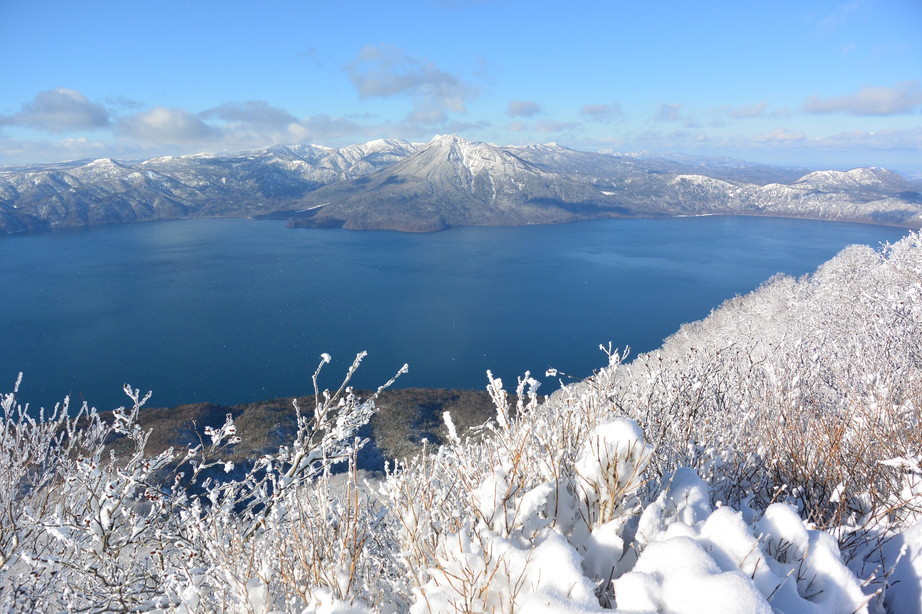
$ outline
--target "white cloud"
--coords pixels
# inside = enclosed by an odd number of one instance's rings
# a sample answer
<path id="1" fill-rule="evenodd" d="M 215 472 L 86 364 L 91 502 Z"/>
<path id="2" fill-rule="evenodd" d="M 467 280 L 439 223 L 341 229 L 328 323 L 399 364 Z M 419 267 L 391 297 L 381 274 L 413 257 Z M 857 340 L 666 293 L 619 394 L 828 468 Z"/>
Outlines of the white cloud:
<path id="1" fill-rule="evenodd" d="M 654 114 L 654 118 L 658 121 L 677 121 L 681 119 L 679 112 L 682 107 L 682 104 L 672 104 L 664 102 L 660 104 Z"/>
<path id="2" fill-rule="evenodd" d="M 553 120 L 543 120 L 535 123 L 534 128 L 537 132 L 547 133 L 560 132 L 581 126 L 578 122 L 560 122 Z"/>
<path id="3" fill-rule="evenodd" d="M 120 95 L 106 97 L 106 104 L 111 108 L 130 110 L 135 110 L 143 108 L 145 105 L 140 102 Z"/>
<path id="4" fill-rule="evenodd" d="M 474 122 L 456 121 L 450 121 L 443 126 L 444 133 L 451 134 L 468 134 L 472 132 L 480 133 L 491 128 L 490 122 L 483 120 L 479 120 Z"/>
<path id="5" fill-rule="evenodd" d="M 839 29 L 850 21 L 862 8 L 865 3 L 861 0 L 851 0 L 836 6 L 831 12 L 821 19 L 817 24 L 820 30 L 827 34 Z"/>
<path id="6" fill-rule="evenodd" d="M 420 124 L 440 124 L 448 120 L 448 115 L 445 109 L 438 104 L 431 101 L 421 101 L 416 106 L 407 116 L 407 121 Z"/>
<path id="7" fill-rule="evenodd" d="M 93 128 L 109 128 L 106 138 L 96 141 L 84 139 L 40 140 L 16 139 L 0 135 L 0 158 L 5 162 L 74 159 L 107 155 L 117 157 L 140 157 L 165 153 L 248 149 L 283 143 L 332 140 L 353 137 L 358 141 L 368 135 L 378 136 L 379 130 L 372 126 L 364 126 L 350 119 L 322 114 L 299 119 L 286 110 L 260 100 L 225 103 L 198 113 L 182 108 L 156 107 L 140 110 L 141 103 L 126 98 L 114 97 L 107 100 L 111 108 L 118 108 L 127 114 L 112 122 L 106 108 L 90 101 L 82 94 L 73 90 L 58 89 L 41 92 L 18 113 L 10 116 L 0 116 L 0 126 L 21 126 L 55 132 Z"/>
<path id="8" fill-rule="evenodd" d="M 492 128 L 490 122 L 483 120 L 471 122 L 449 120 L 435 127 L 431 125 L 414 122 L 409 119 L 400 121 L 375 125 L 362 126 L 362 138 L 396 138 L 420 141 L 427 141 L 439 134 L 456 134 L 476 140 L 484 140 L 483 135 Z"/>
<path id="9" fill-rule="evenodd" d="M 340 138 L 348 136 L 364 136 L 366 128 L 348 119 L 321 114 L 299 120 L 286 111 L 261 102 L 230 103 L 196 114 L 184 109 L 158 107 L 125 118 L 116 126 L 120 136 L 155 144 L 207 147 L 219 144 L 225 149 L 238 149 L 264 146 L 281 143 L 291 143 Z M 218 124 L 207 123 L 203 118 L 218 120 Z"/>
<path id="10" fill-rule="evenodd" d="M 36 161 L 54 161 L 84 159 L 104 157 L 112 153 L 111 143 L 93 140 L 82 137 L 54 141 L 44 140 L 25 140 L 4 138 L 0 137 L 0 163 L 6 164 Z"/>
<path id="11" fill-rule="evenodd" d="M 334 117 L 324 114 L 298 119 L 286 110 L 273 106 L 264 101 L 245 101 L 226 103 L 199 113 L 198 117 L 202 119 L 217 120 L 220 124 L 210 127 L 221 132 L 221 140 L 236 147 L 257 147 L 270 144 L 300 142 L 318 139 L 325 139 L 362 134 L 363 128 L 353 121 L 340 117 Z"/>
<path id="12" fill-rule="evenodd" d="M 513 100 L 508 103 L 507 114 L 512 117 L 530 117 L 541 113 L 542 111 L 541 107 L 534 101 Z"/>
<path id="13" fill-rule="evenodd" d="M 871 87 L 865 87 L 852 94 L 830 98 L 812 97 L 808 99 L 804 105 L 805 110 L 812 113 L 845 113 L 855 115 L 877 115 L 881 116 L 916 113 L 922 106 L 922 84 L 918 81 L 907 81 L 898 83 L 892 87 L 877 86 Z"/>
<path id="14" fill-rule="evenodd" d="M 610 104 L 585 104 L 580 111 L 580 115 L 591 121 L 606 123 L 623 115 L 622 107 L 617 103 Z"/>
<path id="15" fill-rule="evenodd" d="M 802 141 L 806 139 L 806 134 L 802 131 L 793 131 L 782 128 L 777 128 L 765 133 L 755 136 L 752 140 L 757 143 L 770 143 L 785 142 Z"/>
<path id="16" fill-rule="evenodd" d="M 300 140 L 314 139 L 326 139 L 357 135 L 362 135 L 365 130 L 362 126 L 348 119 L 340 117 L 334 117 L 324 114 L 309 117 L 302 120 L 297 124 L 299 128 L 304 129 L 305 137 Z"/>
<path id="17" fill-rule="evenodd" d="M 745 119 L 758 117 L 764 115 L 767 107 L 767 103 L 763 101 L 756 104 L 748 105 L 741 105 L 730 110 L 730 115 L 735 118 Z"/>
<path id="18" fill-rule="evenodd" d="M 922 127 L 905 129 L 889 129 L 873 131 L 857 130 L 835 134 L 820 140 L 824 144 L 842 149 L 865 150 L 879 150 L 913 152 L 918 153 L 922 152 Z"/>
<path id="19" fill-rule="evenodd" d="M 149 142 L 168 144 L 215 143 L 221 141 L 223 137 L 221 130 L 204 122 L 199 116 L 184 109 L 176 109 L 164 107 L 156 107 L 122 119 L 117 125 L 117 130 L 121 135 Z"/>
<path id="20" fill-rule="evenodd" d="M 97 103 L 90 102 L 88 98 L 79 91 L 65 88 L 41 91 L 30 102 L 23 104 L 20 112 L 8 117 L 0 116 L 0 124 L 22 126 L 38 130 L 53 132 L 61 132 L 73 130 L 92 130 L 107 127 L 110 122 L 109 114 L 105 107 Z"/>
<path id="21" fill-rule="evenodd" d="M 509 132 L 524 133 L 558 133 L 579 128 L 582 124 L 578 122 L 563 122 L 550 119 L 544 119 L 531 124 L 517 120 L 511 122 L 505 125 L 505 130 Z"/>
<path id="22" fill-rule="evenodd" d="M 466 112 L 465 101 L 477 96 L 476 88 L 457 75 L 443 70 L 434 63 L 413 58 L 405 54 L 399 48 L 389 45 L 368 45 L 359 54 L 346 68 L 349 78 L 358 91 L 360 98 L 408 96 L 414 100 L 414 107 L 408 117 L 409 121 L 431 124 L 444 122 L 449 112 Z"/>
<path id="23" fill-rule="evenodd" d="M 276 129 L 283 128 L 299 121 L 287 111 L 270 105 L 264 101 L 244 101 L 227 103 L 201 112 L 199 116 L 206 119 L 217 118 L 226 121 L 252 125 L 264 128 Z"/>

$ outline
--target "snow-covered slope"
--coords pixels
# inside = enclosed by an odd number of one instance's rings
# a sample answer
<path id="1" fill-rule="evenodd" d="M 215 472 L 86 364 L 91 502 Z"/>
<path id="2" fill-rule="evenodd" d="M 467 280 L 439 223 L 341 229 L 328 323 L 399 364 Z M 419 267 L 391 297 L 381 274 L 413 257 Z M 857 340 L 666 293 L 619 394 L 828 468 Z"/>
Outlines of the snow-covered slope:
<path id="1" fill-rule="evenodd" d="M 853 189 L 874 192 L 888 192 L 913 190 L 914 186 L 908 181 L 893 171 L 878 167 L 852 169 L 846 172 L 829 170 L 812 172 L 804 176 L 793 184 L 794 186 L 827 191 L 832 190 L 841 190 L 847 187 Z"/>
<path id="2" fill-rule="evenodd" d="M 303 399 L 316 410 L 291 409 L 297 431 L 245 461 L 236 457 L 255 424 L 229 411 L 223 426 L 196 425 L 184 435 L 199 443 L 153 450 L 153 434 L 137 423 L 148 397 L 126 385 L 133 407 L 102 415 L 88 405 L 74 416 L 65 410 L 34 416 L 20 404 L 19 382 L 0 402 L 0 602 L 4 611 L 325 612 L 332 614 L 553 613 L 916 614 L 922 610 L 922 283 L 922 236 L 914 233 L 880 251 L 853 245 L 804 279 L 775 278 L 754 293 L 728 301 L 705 320 L 685 326 L 659 349 L 627 363 L 609 347 L 609 365 L 543 399 L 527 371 L 512 392 L 490 374 L 487 391 L 496 408 L 492 420 L 460 434 L 448 410 L 437 432 L 442 443 L 391 465 L 370 485 L 354 463 L 379 396 L 361 400 L 349 384 L 361 353 L 339 389 Z M 459 169 L 476 169 L 468 151 L 449 150 Z M 323 353 L 316 374 L 331 359 Z"/>
<path id="3" fill-rule="evenodd" d="M 555 144 L 499 146 L 443 134 L 424 144 L 386 138 L 340 148 L 301 144 L 224 155 L 206 154 L 160 157 L 140 162 L 97 160 L 0 169 L 0 232 L 126 221 L 203 216 L 254 216 L 294 217 L 293 225 L 412 230 L 436 230 L 458 225 L 559 223 L 600 217 L 717 214 L 775 215 L 922 226 L 922 196 L 916 186 L 889 170 L 878 168 L 797 173 L 793 170 L 723 160 L 665 159 L 578 151 Z"/>
<path id="4" fill-rule="evenodd" d="M 436 137 L 409 156 L 389 167 L 351 181 L 327 186 L 306 196 L 301 202 L 312 214 L 295 221 L 296 225 L 315 226 L 338 225 L 356 229 L 375 228 L 421 231 L 437 230 L 457 225 L 512 225 L 568 222 L 583 218 L 576 210 L 584 204 L 607 199 L 602 191 L 591 184 L 534 164 L 518 156 L 514 149 L 470 141 L 450 135 Z"/>
<path id="5" fill-rule="evenodd" d="M 102 159 L 37 167 L 33 170 L 0 171 L 0 232 L 113 222 L 203 216 L 223 216 L 268 214 L 288 208 L 293 201 L 318 187 L 362 175 L 391 164 L 415 150 L 414 144 L 394 140 L 379 141 L 338 149 L 309 145 L 279 146 L 231 155 L 202 154 L 158 157 L 138 163 Z"/>

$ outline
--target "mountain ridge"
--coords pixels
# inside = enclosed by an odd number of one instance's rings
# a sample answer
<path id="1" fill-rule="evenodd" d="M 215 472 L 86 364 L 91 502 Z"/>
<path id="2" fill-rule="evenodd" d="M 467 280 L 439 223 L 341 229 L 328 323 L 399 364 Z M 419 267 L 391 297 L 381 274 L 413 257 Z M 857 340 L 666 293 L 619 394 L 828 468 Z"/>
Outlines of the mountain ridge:
<path id="1" fill-rule="evenodd" d="M 922 227 L 922 194 L 918 186 L 891 170 L 870 166 L 847 171 L 791 169 L 734 161 L 616 154 L 575 150 L 554 143 L 505 146 L 467 140 L 455 135 L 439 135 L 425 144 L 384 138 L 338 148 L 307 144 L 274 146 L 240 153 L 163 156 L 135 162 L 107 158 L 30 166 L 0 167 L 0 234 L 107 223 L 201 217 L 268 217 L 288 219 L 291 226 L 430 231 L 468 225 L 512 225 L 565 223 L 588 219 L 716 214 L 796 217 Z"/>

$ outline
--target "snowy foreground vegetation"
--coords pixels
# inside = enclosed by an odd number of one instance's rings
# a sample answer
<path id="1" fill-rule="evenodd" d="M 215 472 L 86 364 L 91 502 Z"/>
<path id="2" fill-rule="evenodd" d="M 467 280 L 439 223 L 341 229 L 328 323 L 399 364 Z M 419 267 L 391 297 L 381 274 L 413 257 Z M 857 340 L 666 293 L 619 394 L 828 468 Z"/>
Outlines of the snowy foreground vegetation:
<path id="1" fill-rule="evenodd" d="M 881 251 L 851 246 L 807 279 L 775 278 L 751 295 L 728 301 L 703 322 L 686 325 L 657 351 L 631 361 L 609 349 L 609 364 L 592 377 L 539 400 L 535 381 L 525 374 L 512 403 L 499 380 L 488 381 L 496 407 L 496 419 L 461 438 L 445 414 L 449 443 L 391 467 L 383 478 L 366 483 L 354 466 L 357 430 L 374 412 L 374 399 L 357 400 L 348 387 L 316 394 L 314 406 L 300 408 L 298 438 L 244 473 L 213 459 L 240 436 L 231 421 L 196 448 L 146 454 L 147 435 L 135 424 L 144 396 L 128 388 L 132 404 L 106 424 L 92 408 L 70 417 L 66 405 L 33 420 L 12 393 L 4 397 L 0 446 L 0 603 L 6 611 L 320 612 L 324 613 L 425 612 L 819 613 L 922 612 L 922 430 L 919 423 L 922 395 L 922 238 L 914 234 Z M 133 441 L 133 452 L 115 457 L 105 445 L 117 433 Z"/>

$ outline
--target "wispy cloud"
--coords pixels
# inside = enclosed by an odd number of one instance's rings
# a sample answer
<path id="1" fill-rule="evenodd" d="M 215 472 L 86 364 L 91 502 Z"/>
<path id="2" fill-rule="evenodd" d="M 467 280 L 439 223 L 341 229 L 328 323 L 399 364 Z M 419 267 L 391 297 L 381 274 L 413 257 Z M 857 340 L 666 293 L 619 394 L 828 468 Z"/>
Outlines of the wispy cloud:
<path id="1" fill-rule="evenodd" d="M 580 122 L 561 122 L 553 120 L 542 120 L 535 123 L 534 128 L 537 132 L 546 133 L 550 133 L 561 132 L 574 129 L 580 126 Z"/>
<path id="2" fill-rule="evenodd" d="M 830 33 L 837 30 L 853 18 L 862 8 L 865 3 L 861 0 L 851 0 L 838 5 L 829 13 L 824 16 L 818 21 L 817 25 L 820 30 L 825 33 Z"/>
<path id="3" fill-rule="evenodd" d="M 922 127 L 904 129 L 889 129 L 873 131 L 857 130 L 840 133 L 821 139 L 824 143 L 839 149 L 901 151 L 922 153 Z"/>
<path id="4" fill-rule="evenodd" d="M 26 140 L 5 138 L 0 137 L 0 162 L 9 163 L 38 160 L 46 161 L 53 160 L 57 161 L 95 158 L 112 155 L 112 143 L 88 139 L 84 137 L 61 139 L 55 141 L 39 139 Z"/>
<path id="5" fill-rule="evenodd" d="M 120 137 L 136 139 L 151 144 L 165 144 L 213 146 L 219 144 L 226 148 L 257 147 L 279 143 L 289 143 L 343 137 L 352 135 L 361 136 L 364 131 L 362 126 L 349 119 L 322 114 L 299 119 L 283 109 L 270 105 L 264 101 L 243 101 L 223 104 L 197 114 L 185 109 L 158 107 L 123 118 L 115 127 Z"/>
<path id="6" fill-rule="evenodd" d="M 167 144 L 214 143 L 221 141 L 223 137 L 221 130 L 205 122 L 197 115 L 187 110 L 162 107 L 156 107 L 127 117 L 119 121 L 116 127 L 118 133 L 123 136 L 153 143 Z"/>
<path id="7" fill-rule="evenodd" d="M 24 139 L 0 134 L 0 160 L 72 159 L 105 155 L 124 157 L 144 156 L 154 153 L 180 153 L 209 150 L 238 150 L 278 144 L 353 138 L 359 140 L 369 135 L 378 136 L 381 131 L 372 125 L 363 125 L 350 119 L 322 114 L 299 118 L 288 111 L 261 100 L 230 102 L 198 112 L 189 109 L 160 106 L 145 109 L 142 103 L 123 97 L 109 97 L 106 106 L 91 101 L 78 91 L 61 88 L 38 93 L 31 101 L 21 105 L 20 113 L 0 117 L 0 126 L 22 127 L 54 133 L 76 132 L 101 128 L 103 136 L 98 140 L 68 137 L 55 140 Z"/>
<path id="8" fill-rule="evenodd" d="M 508 132 L 523 133 L 558 133 L 576 129 L 581 126 L 581 122 L 563 122 L 550 119 L 544 119 L 532 123 L 528 123 L 517 120 L 509 123 L 504 127 Z"/>
<path id="9" fill-rule="evenodd" d="M 683 105 L 679 104 L 664 103 L 659 105 L 654 114 L 654 119 L 658 121 L 677 121 L 681 120 L 680 111 Z"/>
<path id="10" fill-rule="evenodd" d="M 542 111 L 541 107 L 534 101 L 513 100 L 508 103 L 507 114 L 511 117 L 530 117 L 541 113 Z"/>
<path id="11" fill-rule="evenodd" d="M 450 121 L 443 126 L 446 133 L 453 134 L 463 134 L 469 131 L 484 131 L 491 128 L 491 123 L 485 119 L 472 122 L 460 121 Z"/>
<path id="12" fill-rule="evenodd" d="M 766 113 L 767 103 L 763 101 L 756 104 L 748 105 L 742 105 L 731 109 L 730 112 L 731 117 L 741 119 L 745 119 L 759 117 Z"/>
<path id="13" fill-rule="evenodd" d="M 361 98 L 408 96 L 414 100 L 414 107 L 408 116 L 408 120 L 419 123 L 434 124 L 446 121 L 449 112 L 466 112 L 465 101 L 477 96 L 477 88 L 459 76 L 441 69 L 435 63 L 410 57 L 397 47 L 390 45 L 370 45 L 363 48 L 356 58 L 346 66 L 346 71 L 350 80 L 356 88 Z"/>
<path id="14" fill-rule="evenodd" d="M 332 139 L 342 137 L 363 135 L 365 130 L 362 126 L 346 118 L 331 116 L 323 113 L 300 120 L 297 125 L 297 129 L 303 132 L 303 137 L 298 140 Z"/>
<path id="15" fill-rule="evenodd" d="M 124 96 L 118 95 L 116 96 L 110 96 L 106 98 L 106 103 L 110 109 L 137 110 L 142 108 L 146 105 L 138 101 Z"/>
<path id="16" fill-rule="evenodd" d="M 772 143 L 785 142 L 802 141 L 807 138 L 803 131 L 794 131 L 781 128 L 777 128 L 768 132 L 757 135 L 751 139 L 756 143 Z"/>
<path id="17" fill-rule="evenodd" d="M 922 108 L 922 84 L 918 81 L 904 81 L 890 87 L 881 86 L 865 87 L 854 93 L 838 97 L 824 98 L 814 96 L 808 99 L 803 106 L 805 110 L 812 113 L 844 113 L 854 115 L 877 115 L 882 116 L 915 113 Z"/>
<path id="18" fill-rule="evenodd" d="M 754 154 L 759 158 L 770 152 L 775 163 L 796 160 L 802 164 L 804 160 L 826 158 L 831 153 L 838 154 L 849 153 L 850 164 L 882 164 L 881 160 L 911 160 L 910 166 L 918 166 L 917 160 L 922 153 L 922 126 L 916 128 L 879 130 L 875 131 L 856 130 L 829 135 L 810 135 L 797 128 L 776 128 L 759 134 L 710 134 L 684 130 L 663 131 L 649 130 L 618 135 L 618 147 L 623 151 L 642 151 L 682 153 L 700 153 L 737 156 L 748 160 Z M 593 145 L 604 144 L 604 138 L 591 141 Z"/>
<path id="19" fill-rule="evenodd" d="M 92 102 L 81 92 L 65 88 L 58 88 L 40 92 L 29 102 L 22 105 L 21 111 L 10 116 L 0 116 L 0 125 L 22 126 L 41 131 L 56 132 L 93 130 L 107 127 L 110 123 L 110 114 L 103 105 Z"/>
<path id="20" fill-rule="evenodd" d="M 621 106 L 616 102 L 611 104 L 585 104 L 580 111 L 581 116 L 590 121 L 606 123 L 623 116 L 623 112 Z"/>
<path id="21" fill-rule="evenodd" d="M 271 129 L 281 129 L 298 122 L 297 118 L 285 110 L 272 106 L 264 101 L 229 102 L 204 111 L 199 114 L 201 118 L 208 119 L 214 118 Z"/>

